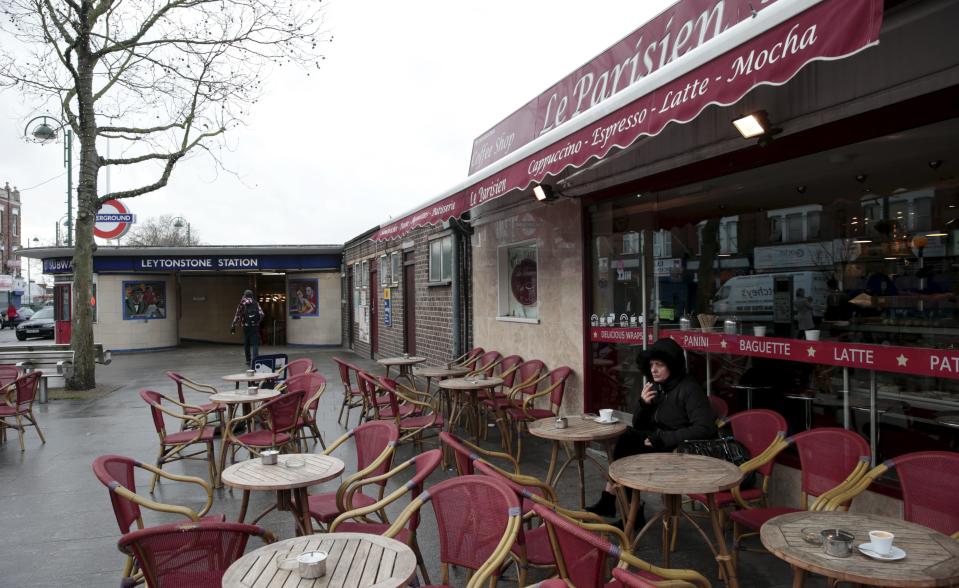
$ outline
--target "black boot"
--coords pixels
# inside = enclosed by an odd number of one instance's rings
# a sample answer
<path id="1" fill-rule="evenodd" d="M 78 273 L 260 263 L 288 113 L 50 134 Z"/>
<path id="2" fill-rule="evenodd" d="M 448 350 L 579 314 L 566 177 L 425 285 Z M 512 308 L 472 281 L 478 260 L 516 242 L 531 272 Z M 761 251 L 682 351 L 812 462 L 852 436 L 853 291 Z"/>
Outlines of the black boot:
<path id="1" fill-rule="evenodd" d="M 609 518 L 616 516 L 616 496 L 604 490 L 599 500 L 593 505 L 586 507 L 586 511 L 587 511 L 600 516 Z"/>

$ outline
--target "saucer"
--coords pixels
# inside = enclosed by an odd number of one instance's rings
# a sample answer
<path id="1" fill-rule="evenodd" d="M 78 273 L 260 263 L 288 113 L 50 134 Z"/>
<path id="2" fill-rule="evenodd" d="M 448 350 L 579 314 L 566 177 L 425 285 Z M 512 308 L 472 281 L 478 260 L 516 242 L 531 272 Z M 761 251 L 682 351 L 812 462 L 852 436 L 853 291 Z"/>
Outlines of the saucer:
<path id="1" fill-rule="evenodd" d="M 887 555 L 882 555 L 872 550 L 872 545 L 870 541 L 859 545 L 858 548 L 861 553 L 873 559 L 884 561 L 894 561 L 902 559 L 906 557 L 905 551 L 900 548 L 893 545 L 890 551 Z"/>
<path id="2" fill-rule="evenodd" d="M 593 419 L 595 423 L 604 424 L 614 424 L 619 422 L 619 419 L 617 417 L 613 417 L 609 420 L 603 420 L 599 417 L 597 417 Z"/>

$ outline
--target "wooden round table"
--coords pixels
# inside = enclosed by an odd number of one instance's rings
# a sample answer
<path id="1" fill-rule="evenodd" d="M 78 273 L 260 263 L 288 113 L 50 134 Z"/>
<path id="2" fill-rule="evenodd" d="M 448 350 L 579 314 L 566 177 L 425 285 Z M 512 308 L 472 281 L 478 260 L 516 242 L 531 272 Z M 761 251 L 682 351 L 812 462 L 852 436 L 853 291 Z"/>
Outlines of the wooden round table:
<path id="1" fill-rule="evenodd" d="M 431 378 L 437 378 L 442 379 L 454 377 L 460 377 L 464 376 L 472 371 L 470 368 L 462 366 L 456 366 L 449 368 L 441 366 L 429 367 L 416 368 L 413 372 L 415 376 L 426 378 L 426 392 L 430 393 Z"/>
<path id="2" fill-rule="evenodd" d="M 584 460 L 587 456 L 603 471 L 605 479 L 606 468 L 585 451 L 589 442 L 600 442 L 604 445 L 609 463 L 613 462 L 612 455 L 613 441 L 628 429 L 626 423 L 621 421 L 613 423 L 601 423 L 596 421 L 594 416 L 578 415 L 567 415 L 567 426 L 564 430 L 555 427 L 556 418 L 545 418 L 527 424 L 530 435 L 554 441 L 546 479 L 547 483 L 555 487 L 568 466 L 575 460 L 578 464 L 580 492 L 580 509 L 585 508 Z M 569 442 L 573 444 L 574 452 L 556 472 L 555 468 L 561 442 Z"/>
<path id="3" fill-rule="evenodd" d="M 227 443 L 228 439 L 227 426 L 235 417 L 237 407 L 242 406 L 243 414 L 248 414 L 253 403 L 263 402 L 280 395 L 277 390 L 260 388 L 255 396 L 241 391 L 235 392 L 220 392 L 209 396 L 209 401 L 227 406 L 227 413 L 221 429 L 221 447 L 218 472 L 222 472 L 226 466 Z M 218 480 L 215 487 L 219 487 L 223 484 Z"/>
<path id="4" fill-rule="evenodd" d="M 395 357 L 382 358 L 377 360 L 378 363 L 386 367 L 386 377 L 390 378 L 390 369 L 394 366 L 398 367 L 399 372 L 395 379 L 405 378 L 411 386 L 415 388 L 415 384 L 412 377 L 411 370 L 412 366 L 425 362 L 427 358 L 420 356 L 399 356 Z"/>
<path id="5" fill-rule="evenodd" d="M 612 463 L 609 469 L 609 476 L 615 482 L 630 489 L 663 494 L 664 509 L 652 517 L 631 542 L 634 547 L 654 522 L 661 518 L 663 530 L 663 567 L 669 567 L 670 546 L 673 530 L 679 522 L 681 516 L 687 519 L 699 532 L 715 556 L 728 586 L 734 588 L 739 586 L 734 565 L 728 552 L 719 518 L 719 508 L 716 503 L 715 494 L 736 487 L 744 476 L 738 467 L 731 463 L 710 457 L 678 453 L 646 453 L 622 458 Z M 714 534 L 715 546 L 693 518 L 682 509 L 682 495 L 691 493 L 707 495 L 710 519 Z M 632 536 L 640 502 L 640 492 L 633 492 L 625 530 L 627 538 Z"/>
<path id="6" fill-rule="evenodd" d="M 464 411 L 469 411 L 469 423 L 473 435 L 474 443 L 479 443 L 479 429 L 478 392 L 482 390 L 491 389 L 503 384 L 504 380 L 497 377 L 488 377 L 482 379 L 472 378 L 452 378 L 440 381 L 438 385 L 441 389 L 457 392 L 467 392 L 466 397 L 467 402 L 463 402 L 462 395 L 455 395 L 452 404 L 451 414 L 447 424 L 447 431 L 451 431 L 453 423 L 461 417 Z"/>
<path id="7" fill-rule="evenodd" d="M 344 468 L 344 462 L 334 457 L 315 454 L 284 454 L 278 456 L 278 465 L 263 465 L 258 457 L 233 465 L 222 472 L 221 479 L 228 486 L 244 490 L 238 522 L 244 521 L 251 491 L 276 491 L 277 497 L 276 504 L 265 511 L 254 519 L 254 524 L 266 514 L 274 509 L 293 512 L 299 535 L 311 535 L 313 531 L 308 506 L 307 487 L 338 477 Z M 305 463 L 300 467 L 289 467 L 285 465 L 292 458 L 302 458 Z M 295 497 L 295 505 L 291 499 Z"/>
<path id="8" fill-rule="evenodd" d="M 226 381 L 235 383 L 235 388 L 239 389 L 241 383 L 258 383 L 277 378 L 279 374 L 272 372 L 256 372 L 252 375 L 245 373 L 230 374 L 221 377 Z"/>
<path id="9" fill-rule="evenodd" d="M 837 511 L 827 512 L 814 512 L 804 511 L 777 516 L 763 524 L 760 532 L 762 544 L 773 554 L 791 564 L 794 571 L 793 588 L 803 587 L 805 573 L 809 572 L 846 582 L 875 586 L 891 586 L 909 588 L 952 586 L 959 584 L 959 542 L 946 535 L 926 527 L 894 518 L 868 514 Z M 799 530 L 807 527 L 819 529 L 838 528 L 851 532 L 855 537 L 852 556 L 844 558 L 826 556 L 821 546 L 805 543 Z M 868 532 L 872 530 L 884 530 L 895 534 L 893 545 L 906 551 L 906 557 L 898 561 L 878 561 L 864 555 L 857 549 L 858 545 L 869 542 Z"/>
<path id="10" fill-rule="evenodd" d="M 405 586 L 414 577 L 416 562 L 415 555 L 411 548 L 396 540 L 376 535 L 357 533 L 327 533 L 289 539 L 264 546 L 248 553 L 233 563 L 223 575 L 222 588 L 265 588 L 274 586 L 295 587 L 337 587 L 350 588 L 360 586 L 372 588 L 397 588 Z M 315 580 L 300 579 L 295 571 L 279 570 L 278 559 L 293 556 L 306 551 L 322 551 L 328 554 L 326 576 Z"/>

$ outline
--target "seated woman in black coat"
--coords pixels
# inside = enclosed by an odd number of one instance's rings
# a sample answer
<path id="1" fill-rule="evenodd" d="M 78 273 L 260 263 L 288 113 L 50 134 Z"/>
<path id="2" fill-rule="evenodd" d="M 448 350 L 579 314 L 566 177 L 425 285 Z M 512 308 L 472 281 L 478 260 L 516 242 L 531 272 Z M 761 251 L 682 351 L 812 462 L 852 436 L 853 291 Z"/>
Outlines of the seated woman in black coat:
<path id="1" fill-rule="evenodd" d="M 714 438 L 717 434 L 714 415 L 706 395 L 699 383 L 686 372 L 683 349 L 672 339 L 665 338 L 657 341 L 640 355 L 639 362 L 647 380 L 633 413 L 632 426 L 618 439 L 613 452 L 613 460 L 640 453 L 673 451 L 683 440 Z M 612 484 L 608 483 L 599 501 L 586 510 L 607 517 L 614 517 L 616 512 L 616 503 Z"/>

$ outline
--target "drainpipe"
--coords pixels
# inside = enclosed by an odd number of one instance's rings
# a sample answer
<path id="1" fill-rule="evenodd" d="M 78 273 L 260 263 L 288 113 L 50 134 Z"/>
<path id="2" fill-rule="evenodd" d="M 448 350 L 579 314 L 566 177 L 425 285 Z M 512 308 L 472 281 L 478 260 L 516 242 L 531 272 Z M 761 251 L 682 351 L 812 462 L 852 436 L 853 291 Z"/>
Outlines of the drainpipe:
<path id="1" fill-rule="evenodd" d="M 448 227 L 451 232 L 453 257 L 452 258 L 452 280 L 451 285 L 452 307 L 452 343 L 453 345 L 451 357 L 455 358 L 461 356 L 461 326 L 460 317 L 461 313 L 460 294 L 461 285 L 460 270 L 460 247 L 461 235 L 458 223 L 454 218 L 449 221 L 444 222 L 444 227 Z"/>

